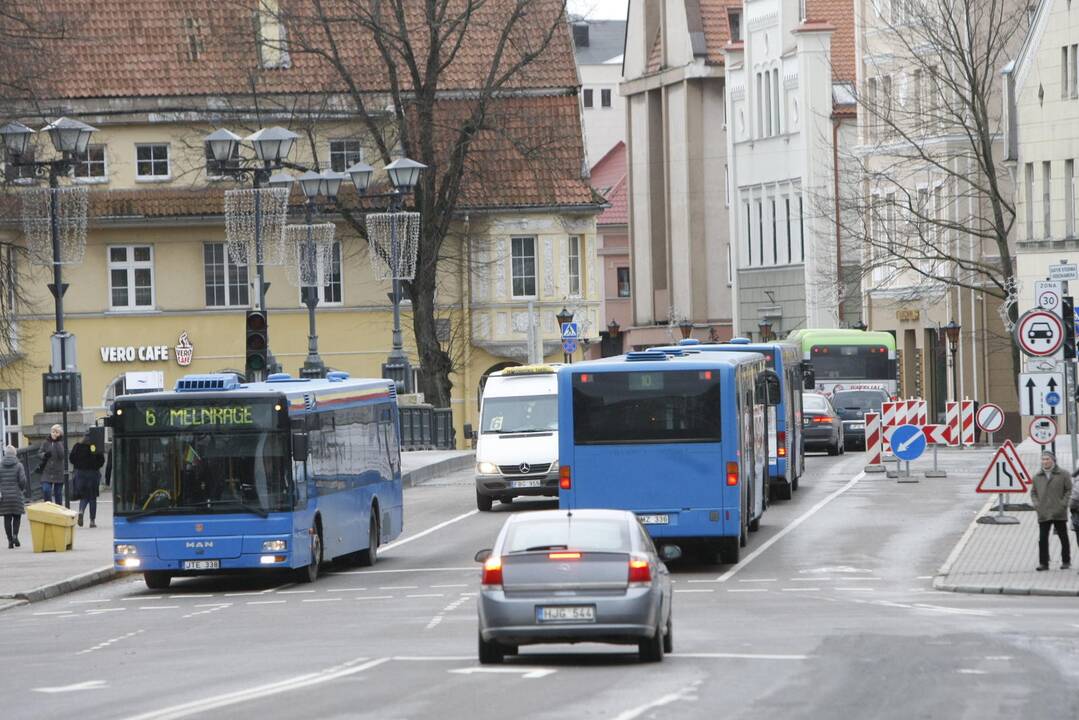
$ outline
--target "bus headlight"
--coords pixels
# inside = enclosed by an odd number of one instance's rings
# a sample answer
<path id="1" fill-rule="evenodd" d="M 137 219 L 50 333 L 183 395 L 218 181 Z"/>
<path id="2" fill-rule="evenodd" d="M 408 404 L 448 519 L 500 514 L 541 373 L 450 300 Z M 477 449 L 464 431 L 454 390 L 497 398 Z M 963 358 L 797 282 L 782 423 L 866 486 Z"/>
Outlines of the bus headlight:
<path id="1" fill-rule="evenodd" d="M 266 553 L 273 552 L 284 552 L 287 548 L 287 544 L 286 540 L 279 539 L 277 540 L 272 540 L 264 541 L 262 548 L 262 552 Z"/>
<path id="2" fill-rule="evenodd" d="M 132 544 L 115 544 L 114 549 L 115 554 L 127 556 L 133 555 L 137 555 L 137 547 Z"/>
<path id="3" fill-rule="evenodd" d="M 479 462 L 477 468 L 478 474 L 495 475 L 499 474 L 498 467 L 494 463 L 488 462 Z"/>

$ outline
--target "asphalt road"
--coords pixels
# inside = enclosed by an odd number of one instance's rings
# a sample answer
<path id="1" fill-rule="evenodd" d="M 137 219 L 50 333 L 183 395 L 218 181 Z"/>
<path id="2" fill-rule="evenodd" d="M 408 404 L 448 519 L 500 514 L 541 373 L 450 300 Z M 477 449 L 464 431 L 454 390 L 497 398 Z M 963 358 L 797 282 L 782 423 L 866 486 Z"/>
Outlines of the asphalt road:
<path id="1" fill-rule="evenodd" d="M 476 659 L 477 549 L 489 547 L 506 514 L 554 503 L 524 500 L 483 514 L 475 512 L 471 476 L 464 472 L 406 491 L 406 532 L 371 569 L 335 568 L 311 587 L 250 578 L 196 578 L 176 581 L 167 593 L 152 593 L 135 577 L 0 614 L 0 689 L 5 720 L 20 718 L 380 718 L 683 718 L 1079 718 L 1079 615 L 1074 598 L 957 595 L 932 591 L 931 580 L 983 500 L 947 480 L 908 485 L 861 473 L 861 454 L 835 458 L 812 456 L 796 498 L 771 506 L 737 567 L 675 563 L 674 652 L 660 665 L 639 665 L 634 648 L 594 645 L 525 647 L 502 667 L 480 667 Z"/>

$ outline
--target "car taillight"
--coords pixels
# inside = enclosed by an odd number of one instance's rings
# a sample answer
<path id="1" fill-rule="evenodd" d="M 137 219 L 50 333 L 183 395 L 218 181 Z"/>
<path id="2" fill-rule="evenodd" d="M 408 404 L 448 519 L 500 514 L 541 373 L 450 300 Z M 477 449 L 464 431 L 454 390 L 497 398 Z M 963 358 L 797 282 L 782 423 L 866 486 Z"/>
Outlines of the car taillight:
<path id="1" fill-rule="evenodd" d="M 628 581 L 630 585 L 651 584 L 651 574 L 649 562 L 646 557 L 638 555 L 632 555 L 629 561 L 628 576 Z"/>
<path id="2" fill-rule="evenodd" d="M 827 416 L 816 416 L 811 419 L 813 423 L 823 424 L 831 422 L 831 418 Z"/>
<path id="3" fill-rule="evenodd" d="M 487 587 L 501 587 L 503 582 L 502 563 L 501 558 L 493 555 L 484 562 L 481 585 Z"/>
<path id="4" fill-rule="evenodd" d="M 571 470 L 570 466 L 564 466 L 560 466 L 559 475 L 560 479 L 559 484 L 560 489 L 565 490 L 570 490 L 572 486 L 571 475 Z"/>
<path id="5" fill-rule="evenodd" d="M 777 431 L 777 457 L 785 457 L 787 453 L 786 446 L 786 435 L 785 431 Z"/>
<path id="6" fill-rule="evenodd" d="M 552 552 L 548 554 L 548 558 L 552 560 L 573 560 L 581 558 L 581 552 Z"/>
<path id="7" fill-rule="evenodd" d="M 728 462 L 726 468 L 727 468 L 726 477 L 726 484 L 729 486 L 735 486 L 738 484 L 739 476 L 739 468 L 737 462 Z"/>

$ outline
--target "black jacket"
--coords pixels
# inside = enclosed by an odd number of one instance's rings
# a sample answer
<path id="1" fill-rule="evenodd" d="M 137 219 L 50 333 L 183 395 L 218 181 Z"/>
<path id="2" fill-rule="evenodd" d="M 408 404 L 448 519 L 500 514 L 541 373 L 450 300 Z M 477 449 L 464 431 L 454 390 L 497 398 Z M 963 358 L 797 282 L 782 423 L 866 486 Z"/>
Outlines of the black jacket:
<path id="1" fill-rule="evenodd" d="M 104 464 L 105 460 L 104 455 L 98 452 L 87 441 L 81 441 L 72 448 L 69 459 L 74 469 L 81 470 L 98 471 Z"/>

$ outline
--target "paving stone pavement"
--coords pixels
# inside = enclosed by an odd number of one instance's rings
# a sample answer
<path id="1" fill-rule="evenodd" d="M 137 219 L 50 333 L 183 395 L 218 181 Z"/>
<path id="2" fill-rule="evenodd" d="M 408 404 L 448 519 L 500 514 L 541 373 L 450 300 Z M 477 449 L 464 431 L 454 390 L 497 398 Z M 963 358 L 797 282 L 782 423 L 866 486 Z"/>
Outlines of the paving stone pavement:
<path id="1" fill-rule="evenodd" d="M 1069 542 L 1072 546 L 1073 570 L 1060 570 L 1061 547 L 1054 535 L 1050 541 L 1051 570 L 1040 572 L 1035 570 L 1038 563 L 1038 526 L 1036 513 L 1029 510 L 1006 510 L 1005 514 L 1020 520 L 1016 525 L 995 525 L 972 522 L 934 579 L 935 589 L 959 592 L 1028 595 L 1079 595 L 1079 548 L 1069 522 Z M 980 478 L 994 451 L 988 447 L 964 452 L 970 471 L 976 471 L 975 485 Z M 1021 459 L 1031 474 L 1038 472 L 1041 448 L 1028 440 L 1018 447 Z M 1071 466 L 1067 438 L 1062 438 L 1058 445 L 1058 464 L 1066 468 Z M 996 515 L 997 496 L 987 496 L 987 502 L 977 516 Z M 1029 494 L 1009 495 L 1007 503 L 1018 505 L 1029 503 Z"/>

